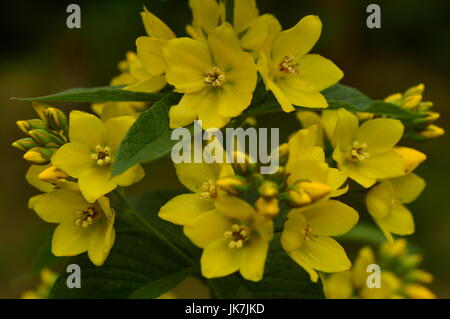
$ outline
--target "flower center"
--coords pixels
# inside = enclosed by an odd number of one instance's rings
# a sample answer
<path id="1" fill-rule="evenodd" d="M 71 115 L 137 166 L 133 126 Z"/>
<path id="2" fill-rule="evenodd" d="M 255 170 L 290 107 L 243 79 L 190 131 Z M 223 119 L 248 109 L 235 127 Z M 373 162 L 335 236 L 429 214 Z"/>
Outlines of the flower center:
<path id="1" fill-rule="evenodd" d="M 225 238 L 230 239 L 229 245 L 228 243 L 229 248 L 242 248 L 243 245 L 249 238 L 248 230 L 243 226 L 242 225 L 234 224 L 232 227 L 231 231 L 226 231 L 224 234 Z"/>
<path id="2" fill-rule="evenodd" d="M 367 148 L 367 144 L 365 143 L 361 143 L 357 141 L 354 141 L 353 144 L 352 148 L 350 150 L 350 160 L 354 162 L 358 161 L 362 161 L 369 157 L 370 155 L 369 153 L 364 150 Z"/>
<path id="3" fill-rule="evenodd" d="M 109 147 L 107 146 L 103 147 L 99 145 L 98 144 L 95 148 L 95 153 L 91 154 L 91 158 L 95 160 L 98 166 L 103 166 L 107 165 L 111 163 L 111 151 Z"/>
<path id="4" fill-rule="evenodd" d="M 294 62 L 295 61 L 295 57 L 293 56 L 285 56 L 283 60 L 279 63 L 278 68 L 278 70 L 284 73 L 297 74 L 299 73 L 298 66 L 299 68 L 299 64 Z"/>
<path id="5" fill-rule="evenodd" d="M 205 182 L 201 185 L 200 189 L 201 191 L 200 196 L 204 198 L 210 198 L 214 199 L 217 198 L 217 187 L 214 181 L 212 180 L 207 181 L 209 182 Z"/>
<path id="6" fill-rule="evenodd" d="M 312 231 L 311 227 L 308 225 L 307 224 L 304 230 L 304 238 L 302 238 L 306 241 L 312 239 L 312 237 L 313 237 L 311 233 Z"/>
<path id="7" fill-rule="evenodd" d="M 91 225 L 94 221 L 99 215 L 99 214 L 94 207 L 89 207 L 85 209 L 77 212 L 76 211 L 76 215 L 75 224 L 80 227 L 86 228 Z"/>
<path id="8" fill-rule="evenodd" d="M 223 85 L 225 81 L 225 76 L 223 72 L 217 67 L 213 67 L 211 70 L 206 73 L 206 77 L 204 79 L 204 83 L 210 85 L 214 87 L 219 87 Z"/>

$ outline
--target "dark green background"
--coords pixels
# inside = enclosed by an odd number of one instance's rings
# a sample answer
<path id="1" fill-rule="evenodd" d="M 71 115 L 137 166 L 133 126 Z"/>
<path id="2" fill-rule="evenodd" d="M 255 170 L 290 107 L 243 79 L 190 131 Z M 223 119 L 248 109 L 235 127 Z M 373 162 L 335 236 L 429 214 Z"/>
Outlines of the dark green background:
<path id="1" fill-rule="evenodd" d="M 184 35 L 184 26 L 191 19 L 186 0 L 109 1 L 74 1 L 82 7 L 82 28 L 70 30 L 66 27 L 66 6 L 73 1 L 10 1 L 2 4 L 0 21 L 2 33 L 0 57 L 0 148 L 0 205 L 0 297 L 17 297 L 22 290 L 35 286 L 36 276 L 23 276 L 30 271 L 42 244 L 52 227 L 44 223 L 25 207 L 28 198 L 36 192 L 23 180 L 27 166 L 21 159 L 21 153 L 11 148 L 10 143 L 21 136 L 14 121 L 35 117 L 29 103 L 7 100 L 12 96 L 26 97 L 44 95 L 72 87 L 107 85 L 111 77 L 117 74 L 116 66 L 127 50 L 135 50 L 134 40 L 145 33 L 139 14 L 143 4 L 163 19 L 180 35 Z M 371 97 L 379 99 L 421 82 L 427 85 L 425 98 L 435 102 L 435 109 L 443 115 L 438 125 L 449 128 L 450 77 L 450 30 L 448 14 L 450 7 L 448 1 L 404 0 L 389 1 L 283 0 L 259 0 L 258 4 L 262 13 L 269 12 L 275 14 L 286 28 L 292 26 L 302 17 L 308 14 L 319 14 L 324 25 L 321 39 L 313 51 L 332 59 L 346 73 L 342 83 L 357 87 Z M 427 179 L 428 188 L 412 207 L 416 222 L 416 233 L 412 238 L 424 251 L 424 267 L 436 276 L 431 288 L 441 297 L 450 297 L 450 276 L 448 272 L 450 259 L 450 207 L 449 202 L 450 160 L 449 135 L 418 146 L 429 155 L 429 160 L 416 171 Z M 172 165 L 164 160 L 148 166 L 145 180 L 130 189 L 130 193 L 138 193 L 147 188 L 168 188 L 179 187 Z M 382 9 L 382 29 L 372 31 L 366 27 L 366 6 L 370 3 L 379 3 Z M 284 115 L 267 119 L 262 123 L 277 127 L 288 118 Z M 58 104 L 68 110 L 85 105 Z M 292 118 L 284 129 L 299 127 Z"/>

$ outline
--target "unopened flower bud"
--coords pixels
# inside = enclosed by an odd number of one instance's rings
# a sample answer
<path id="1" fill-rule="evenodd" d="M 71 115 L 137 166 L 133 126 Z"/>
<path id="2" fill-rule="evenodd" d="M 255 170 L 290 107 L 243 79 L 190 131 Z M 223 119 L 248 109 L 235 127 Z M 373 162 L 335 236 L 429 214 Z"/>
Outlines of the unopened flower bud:
<path id="1" fill-rule="evenodd" d="M 56 166 L 53 165 L 41 172 L 38 176 L 39 179 L 45 182 L 53 184 L 57 184 L 60 180 L 64 180 L 70 176 Z"/>
<path id="2" fill-rule="evenodd" d="M 422 283 L 429 284 L 433 281 L 433 275 L 425 271 L 418 269 L 414 269 L 407 274 L 405 279 L 413 282 L 417 282 L 417 281 Z"/>
<path id="3" fill-rule="evenodd" d="M 45 113 L 47 121 L 51 129 L 56 130 L 62 130 L 65 132 L 69 131 L 68 130 L 68 124 L 66 115 L 60 110 L 56 108 L 52 107 L 45 109 Z"/>
<path id="4" fill-rule="evenodd" d="M 403 290 L 405 295 L 410 298 L 413 299 L 435 299 L 436 297 L 431 291 L 424 286 L 419 284 L 408 284 L 404 286 Z"/>
<path id="5" fill-rule="evenodd" d="M 392 94 L 385 98 L 384 101 L 390 103 L 398 105 L 401 103 L 403 97 L 401 93 L 394 93 L 396 94 Z"/>
<path id="6" fill-rule="evenodd" d="M 28 132 L 28 135 L 37 143 L 44 146 L 48 144 L 51 140 L 51 136 L 49 132 L 47 130 L 41 129 L 33 129 Z"/>
<path id="7" fill-rule="evenodd" d="M 331 192 L 331 188 L 327 185 L 319 182 L 311 181 L 304 181 L 299 183 L 298 182 L 298 186 L 305 190 L 309 195 L 311 197 L 312 201 L 316 201 L 324 197 L 330 193 Z"/>
<path id="8" fill-rule="evenodd" d="M 255 204 L 258 213 L 264 216 L 272 218 L 278 215 L 279 211 L 280 212 L 278 199 L 274 198 L 269 198 L 259 197 Z"/>
<path id="9" fill-rule="evenodd" d="M 23 138 L 16 141 L 12 143 L 12 146 L 15 148 L 25 152 L 37 146 L 36 142 L 31 138 L 27 137 L 28 138 Z"/>
<path id="10" fill-rule="evenodd" d="M 393 149 L 397 154 L 401 156 L 405 169 L 405 173 L 407 174 L 415 170 L 417 167 L 419 165 L 427 159 L 427 156 L 423 153 L 419 151 L 412 148 L 398 146 Z"/>
<path id="11" fill-rule="evenodd" d="M 311 203 L 312 203 L 312 199 L 307 192 L 303 189 L 295 186 L 290 186 L 292 187 L 289 187 L 287 192 L 288 194 L 288 200 L 291 205 L 295 207 L 299 207 L 307 205 Z"/>
<path id="12" fill-rule="evenodd" d="M 422 95 L 418 94 L 420 95 L 412 95 L 410 96 L 405 99 L 404 100 L 401 106 L 404 108 L 408 109 L 412 109 L 413 108 L 418 107 L 422 100 Z"/>
<path id="13" fill-rule="evenodd" d="M 266 197 L 273 197 L 277 195 L 278 193 L 278 188 L 277 184 L 271 181 L 264 181 L 263 183 L 258 190 L 260 195 Z"/>
<path id="14" fill-rule="evenodd" d="M 440 127 L 433 124 L 427 126 L 427 128 L 419 133 L 419 135 L 425 138 L 431 139 L 432 138 L 436 138 L 441 136 L 445 134 L 445 130 Z"/>
<path id="15" fill-rule="evenodd" d="M 49 106 L 43 103 L 35 101 L 34 102 L 33 100 L 32 105 L 35 111 L 41 120 L 45 121 L 47 120 L 46 117 L 45 111 Z"/>
<path id="16" fill-rule="evenodd" d="M 40 119 L 32 119 L 30 120 L 25 120 L 17 121 L 16 123 L 20 130 L 26 134 L 28 134 L 29 131 L 35 129 L 47 129 L 47 123 L 44 121 Z"/>
<path id="17" fill-rule="evenodd" d="M 410 96 L 417 95 L 422 95 L 425 89 L 424 83 L 423 85 L 422 83 L 408 89 L 404 94 L 404 98 L 406 98 Z"/>
<path id="18" fill-rule="evenodd" d="M 26 161 L 32 164 L 41 165 L 48 164 L 53 154 L 56 150 L 56 149 L 47 148 L 43 147 L 35 147 L 26 152 L 23 157 Z"/>
<path id="19" fill-rule="evenodd" d="M 245 178 L 241 176 L 237 175 L 236 176 L 232 176 L 223 178 L 216 181 L 216 186 L 220 187 L 223 190 L 232 195 L 237 195 L 243 193 L 247 191 L 249 186 Z"/>

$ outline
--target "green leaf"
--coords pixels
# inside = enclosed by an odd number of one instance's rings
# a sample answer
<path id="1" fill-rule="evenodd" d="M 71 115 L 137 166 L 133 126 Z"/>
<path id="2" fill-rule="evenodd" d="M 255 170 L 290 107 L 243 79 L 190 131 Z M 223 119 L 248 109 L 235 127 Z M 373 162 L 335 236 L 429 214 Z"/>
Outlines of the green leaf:
<path id="1" fill-rule="evenodd" d="M 123 90 L 123 86 L 105 86 L 107 87 L 84 88 L 74 88 L 50 95 L 38 97 L 24 98 L 12 98 L 15 99 L 25 101 L 47 101 L 70 102 L 96 102 L 119 101 L 142 101 L 155 102 L 160 100 L 160 99 L 167 94 L 161 93 L 153 93 L 135 92 Z"/>
<path id="2" fill-rule="evenodd" d="M 192 242 L 183 234 L 183 227 L 166 221 L 158 217 L 158 213 L 161 207 L 174 197 L 187 192 L 181 191 L 164 191 L 158 190 L 156 191 L 149 191 L 139 196 L 131 197 L 130 202 L 134 209 L 144 218 L 158 229 L 161 233 L 163 235 L 183 251 L 195 260 L 199 260 L 201 252 L 201 249 L 192 244 Z"/>
<path id="3" fill-rule="evenodd" d="M 210 285 L 216 297 L 221 298 L 231 298 L 235 299 L 248 298 L 265 298 L 308 299 L 315 299 L 324 298 L 323 291 L 321 283 L 312 283 L 306 271 L 294 262 L 290 258 L 284 251 L 279 242 L 278 235 L 272 242 L 267 261 L 264 277 L 260 282 L 253 282 L 243 279 L 239 274 L 235 274 L 222 278 L 218 278 L 209 280 Z"/>
<path id="4" fill-rule="evenodd" d="M 50 298 L 126 298 L 130 297 L 149 298 L 155 298 L 174 288 L 191 273 L 193 267 L 180 258 L 158 237 L 147 232 L 137 231 L 120 232 L 116 237 L 115 243 L 104 265 L 100 267 L 94 266 L 85 253 L 69 259 L 68 264 L 76 264 L 80 266 L 81 272 L 81 289 L 69 289 L 66 284 L 67 278 L 70 274 L 63 269 L 51 290 Z"/>
<path id="5" fill-rule="evenodd" d="M 373 101 L 368 108 L 365 109 L 364 112 L 374 113 L 375 114 L 382 115 L 398 119 L 411 119 L 424 117 L 424 114 L 413 113 L 405 109 L 393 104 L 382 101 Z"/>
<path id="6" fill-rule="evenodd" d="M 322 93 L 325 97 L 329 103 L 332 102 L 338 103 L 339 102 L 344 102 L 353 105 L 357 109 L 361 111 L 367 108 L 371 104 L 372 100 L 368 97 L 356 89 L 342 84 L 338 83 L 329 88 L 325 89 Z"/>
<path id="7" fill-rule="evenodd" d="M 168 154 L 177 141 L 171 140 L 171 130 L 169 126 L 169 119 L 168 114 L 170 107 L 178 103 L 180 99 L 180 95 L 175 93 L 170 93 L 158 102 L 145 111 L 140 116 L 130 129 L 121 144 L 117 152 L 115 161 L 113 167 L 113 174 L 117 175 L 123 172 L 129 168 L 139 163 L 146 162 L 150 162 L 160 158 Z"/>
<path id="8" fill-rule="evenodd" d="M 378 228 L 373 225 L 368 223 L 360 222 L 346 234 L 335 238 L 336 240 L 344 242 L 351 242 L 371 244 L 377 246 L 387 241 L 383 234 Z"/>

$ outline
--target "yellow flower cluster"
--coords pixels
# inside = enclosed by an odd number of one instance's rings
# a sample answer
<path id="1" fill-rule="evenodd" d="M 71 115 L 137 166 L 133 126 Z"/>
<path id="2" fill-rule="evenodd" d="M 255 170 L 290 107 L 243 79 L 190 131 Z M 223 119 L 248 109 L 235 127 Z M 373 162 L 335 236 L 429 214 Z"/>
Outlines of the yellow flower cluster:
<path id="1" fill-rule="evenodd" d="M 44 193 L 30 198 L 29 206 L 46 222 L 59 224 L 55 231 L 52 242 L 52 253 L 57 256 L 71 256 L 87 252 L 90 259 L 95 265 L 101 266 L 107 257 L 115 239 L 114 223 L 115 214 L 106 195 L 119 186 L 128 186 L 139 181 L 144 175 L 144 171 L 139 164 L 113 178 L 111 169 L 117 148 L 136 118 L 131 116 L 118 116 L 103 121 L 96 116 L 76 110 L 71 112 L 68 120 L 61 110 L 34 102 L 35 109 L 40 118 L 26 121 L 20 121 L 16 124 L 28 137 L 15 142 L 13 146 L 25 152 L 24 159 L 32 164 L 26 175 L 26 181 Z"/>
<path id="2" fill-rule="evenodd" d="M 351 269 L 347 271 L 333 274 L 327 276 L 323 276 L 324 290 L 327 298 L 332 299 L 347 299 L 351 298 L 364 299 L 397 299 L 401 298 L 418 299 L 432 299 L 437 297 L 423 284 L 430 284 L 433 280 L 433 276 L 429 273 L 417 268 L 422 259 L 421 255 L 408 253 L 407 244 L 405 239 L 400 239 L 390 244 L 388 243 L 382 244 L 376 257 L 371 247 L 366 246 L 361 249 Z M 376 288 L 371 288 L 366 284 L 370 274 L 367 270 L 368 266 L 374 264 L 379 264 L 381 268 L 380 281 L 380 287 Z"/>
<path id="3" fill-rule="evenodd" d="M 232 117 L 238 116 L 250 105 L 257 82 L 257 71 L 261 76 L 267 90 L 272 91 L 285 112 L 295 111 L 293 105 L 314 108 L 326 108 L 328 104 L 320 92 L 338 82 L 343 76 L 343 72 L 329 60 L 318 55 L 309 53 L 319 38 L 322 25 L 318 16 L 307 16 L 290 29 L 283 31 L 277 19 L 269 14 L 260 15 L 254 0 L 236 1 L 232 23 L 227 22 L 223 3 L 215 0 L 190 0 L 189 4 L 192 10 L 193 18 L 192 24 L 186 27 L 190 37 L 176 38 L 174 32 L 158 18 L 146 9 L 141 15 L 148 36 L 139 37 L 136 42 L 137 55 L 130 53 L 122 66 L 124 71 L 120 78 L 126 80 L 126 90 L 145 92 L 156 92 L 162 89 L 167 83 L 173 86 L 175 91 L 183 94 L 181 101 L 172 107 L 169 114 L 171 128 L 183 127 L 197 119 L 202 120 L 203 129 L 224 127 Z"/>
<path id="4" fill-rule="evenodd" d="M 137 52 L 128 52 L 125 60 L 119 63 L 120 74 L 111 81 L 111 86 L 122 86 L 126 91 L 153 93 L 165 89 L 180 93 L 179 103 L 170 107 L 167 126 L 174 129 L 202 120 L 203 129 L 226 127 L 232 119 L 241 115 L 243 125 L 256 126 L 256 119 L 242 114 L 262 91 L 271 91 L 284 113 L 303 108 L 295 113 L 303 126 L 278 147 L 278 170 L 271 174 L 259 174 L 259 163 L 248 160 L 243 163 L 186 163 L 174 164 L 179 181 L 192 192 L 174 197 L 160 209 L 158 217 L 183 227 L 184 234 L 203 251 L 200 261 L 202 275 L 207 278 L 223 277 L 238 272 L 249 281 L 263 280 L 270 245 L 276 240 L 289 257 L 307 272 L 314 283 L 324 277 L 329 298 L 429 297 L 433 294 L 417 282 L 428 283 L 431 275 L 416 269 L 419 257 L 407 255 L 404 240 L 394 241 L 394 235 L 411 235 L 414 231 L 414 218 L 406 205 L 414 201 L 424 189 L 425 181 L 413 172 L 428 157 L 418 150 L 398 145 L 404 136 L 426 139 L 441 135 L 445 132 L 433 124 L 440 114 L 430 111 L 432 102 L 422 102 L 423 84 L 387 97 L 385 101 L 414 114 L 414 119 L 402 121 L 378 114 L 353 112 L 344 108 L 330 109 L 322 91 L 340 81 L 344 74 L 332 61 L 310 52 L 321 35 L 321 20 L 316 16 L 306 16 L 290 29 L 284 31 L 277 19 L 269 14 L 260 15 L 254 0 L 235 0 L 233 19 L 228 18 L 223 2 L 214 0 L 189 0 L 194 20 L 185 28 L 190 37 L 179 37 L 163 22 L 145 8 L 141 15 L 147 35 L 136 39 Z M 111 206 L 109 195 L 118 188 L 136 183 L 144 177 L 144 169 L 137 165 L 114 177 L 112 167 L 120 144 L 140 113 L 148 106 L 146 102 L 106 102 L 92 104 L 92 109 L 99 116 L 75 110 L 68 117 L 59 109 L 39 103 L 32 103 L 40 118 L 16 123 L 26 136 L 12 145 L 25 153 L 24 159 L 32 164 L 26 175 L 27 181 L 43 193 L 30 199 L 29 206 L 46 222 L 58 224 L 53 236 L 52 251 L 56 256 L 71 256 L 86 252 L 95 266 L 103 265 L 114 243 L 116 212 Z M 348 233 L 359 221 L 359 213 L 348 204 L 348 196 L 354 192 L 360 193 L 369 214 L 391 245 L 385 244 L 380 251 L 380 263 L 387 265 L 382 277 L 384 288 L 374 293 L 362 284 L 363 267 L 376 261 L 370 248 L 363 248 L 353 267 L 343 247 L 334 238 Z M 235 154 L 249 159 L 249 154 Z M 399 267 L 391 270 L 392 262 Z"/>

